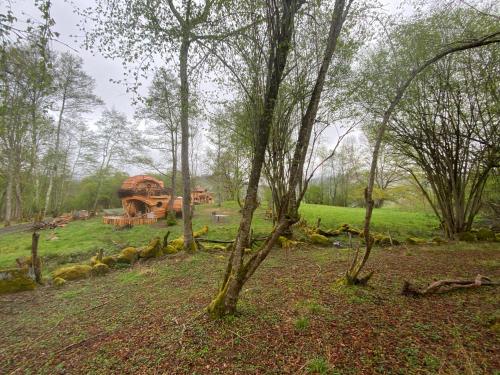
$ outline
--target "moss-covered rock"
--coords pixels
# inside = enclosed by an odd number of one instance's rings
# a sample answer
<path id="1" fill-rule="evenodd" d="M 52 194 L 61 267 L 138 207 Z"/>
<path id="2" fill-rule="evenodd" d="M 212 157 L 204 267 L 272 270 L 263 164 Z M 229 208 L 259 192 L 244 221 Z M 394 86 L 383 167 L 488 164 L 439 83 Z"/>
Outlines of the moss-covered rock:
<path id="1" fill-rule="evenodd" d="M 92 275 L 97 276 L 101 276 L 107 274 L 110 270 L 109 266 L 103 263 L 96 263 L 92 268 Z"/>
<path id="2" fill-rule="evenodd" d="M 194 231 L 193 234 L 194 238 L 197 238 L 202 236 L 208 233 L 209 228 L 206 225 L 199 230 L 198 231 Z"/>
<path id="3" fill-rule="evenodd" d="M 471 232 L 463 232 L 457 234 L 457 237 L 460 241 L 473 242 L 477 240 L 476 234 L 475 234 Z"/>
<path id="4" fill-rule="evenodd" d="M 174 254 L 178 252 L 179 250 L 175 247 L 169 244 L 163 248 L 163 254 L 167 255 L 168 254 Z"/>
<path id="5" fill-rule="evenodd" d="M 132 264 L 136 261 L 137 261 L 139 255 L 137 249 L 133 247 L 127 247 L 122 250 L 116 259 L 117 264 L 118 263 L 123 263 Z"/>
<path id="6" fill-rule="evenodd" d="M 35 289 L 36 285 L 35 281 L 28 275 L 28 269 L 20 269 L 14 268 L 12 269 L 8 269 L 0 270 L 0 294 L 17 292 L 31 290 Z"/>
<path id="7" fill-rule="evenodd" d="M 328 235 L 332 237 L 335 237 L 340 236 L 343 232 L 337 229 L 331 229 L 327 231 Z"/>
<path id="8" fill-rule="evenodd" d="M 53 282 L 52 282 L 55 287 L 62 287 L 66 282 L 66 280 L 60 277 L 57 277 L 53 279 Z"/>
<path id="9" fill-rule="evenodd" d="M 418 245 L 425 244 L 427 241 L 424 239 L 416 237 L 408 237 L 405 241 L 406 244 L 413 245 Z"/>
<path id="10" fill-rule="evenodd" d="M 140 251 L 139 256 L 142 258 L 150 258 L 159 257 L 163 255 L 162 243 L 160 239 L 161 238 L 154 238 L 145 248 Z"/>
<path id="11" fill-rule="evenodd" d="M 168 245 L 169 245 L 175 248 L 177 252 L 180 251 L 182 251 L 184 246 L 184 239 L 181 237 L 169 242 Z M 196 251 L 197 249 L 196 241 L 193 241 L 191 251 Z"/>
<path id="12" fill-rule="evenodd" d="M 497 238 L 495 238 L 495 234 L 491 229 L 485 228 L 481 228 L 477 230 L 476 236 L 477 240 L 482 241 L 493 241 Z"/>
<path id="13" fill-rule="evenodd" d="M 309 239 L 312 243 L 322 245 L 330 245 L 330 243 L 329 239 L 325 236 L 318 234 L 311 234 L 309 237 Z"/>
<path id="14" fill-rule="evenodd" d="M 447 241 L 437 236 L 432 238 L 432 243 L 439 245 L 446 243 Z"/>
<path id="15" fill-rule="evenodd" d="M 182 237 L 175 239 L 171 241 L 170 241 L 168 245 L 174 248 L 177 252 L 182 250 L 183 249 L 184 241 Z"/>
<path id="16" fill-rule="evenodd" d="M 28 269 L 33 266 L 32 256 L 28 256 L 30 257 L 23 257 L 16 259 L 16 261 L 19 267 L 24 269 Z M 38 265 L 41 270 L 42 264 L 41 257 L 37 257 Z"/>
<path id="17" fill-rule="evenodd" d="M 113 256 L 104 256 L 101 262 L 109 267 L 113 267 L 116 263 L 116 258 Z"/>
<path id="18" fill-rule="evenodd" d="M 359 229 L 354 227 L 350 227 L 345 231 L 352 234 L 353 235 L 359 235 L 361 234 L 362 230 Z"/>
<path id="19" fill-rule="evenodd" d="M 62 267 L 54 271 L 53 271 L 52 275 L 53 279 L 57 278 L 61 278 L 67 280 L 74 280 L 83 279 L 89 277 L 92 270 L 92 267 L 88 265 L 74 265 L 70 266 Z"/>

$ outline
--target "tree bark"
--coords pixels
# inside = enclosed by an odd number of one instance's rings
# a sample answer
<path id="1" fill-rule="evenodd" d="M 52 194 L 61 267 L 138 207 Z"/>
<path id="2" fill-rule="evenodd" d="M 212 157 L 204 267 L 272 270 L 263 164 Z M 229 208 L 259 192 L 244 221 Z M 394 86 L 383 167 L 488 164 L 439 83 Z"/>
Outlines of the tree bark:
<path id="1" fill-rule="evenodd" d="M 42 284 L 41 261 L 39 257 L 38 256 L 38 246 L 39 238 L 40 234 L 39 233 L 35 231 L 32 235 L 31 260 L 32 260 L 31 265 L 33 274 L 35 278 L 35 282 L 39 284 Z"/>
<path id="2" fill-rule="evenodd" d="M 181 162 L 183 185 L 183 203 L 182 207 L 183 217 L 183 228 L 184 250 L 188 252 L 194 251 L 196 246 L 193 235 L 192 224 L 191 190 L 189 158 L 189 100 L 188 63 L 188 58 L 190 43 L 188 35 L 184 35 L 181 43 L 180 54 L 180 89 L 181 111 Z"/>

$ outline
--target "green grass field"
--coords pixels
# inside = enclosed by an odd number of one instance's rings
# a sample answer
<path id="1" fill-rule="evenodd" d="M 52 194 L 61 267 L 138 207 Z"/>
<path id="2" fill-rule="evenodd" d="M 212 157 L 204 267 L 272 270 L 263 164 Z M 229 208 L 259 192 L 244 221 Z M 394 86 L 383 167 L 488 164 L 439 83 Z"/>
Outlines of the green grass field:
<path id="1" fill-rule="evenodd" d="M 164 221 L 151 225 L 136 226 L 131 229 L 123 230 L 116 230 L 113 226 L 102 224 L 100 217 L 86 221 L 73 221 L 63 228 L 41 231 L 39 251 L 49 269 L 61 264 L 81 261 L 90 257 L 100 248 L 104 248 L 106 253 L 115 253 L 125 246 L 143 246 L 152 238 L 156 236 L 164 236 L 167 231 L 171 232 L 170 239 L 180 236 L 182 230 L 181 221 L 175 226 L 167 228 Z M 373 216 L 373 230 L 380 232 L 389 233 L 394 237 L 403 239 L 409 236 L 431 237 L 438 221 L 431 215 L 426 213 L 402 211 L 392 208 L 384 208 L 379 210 L 375 210 Z M 205 205 L 196 207 L 194 222 L 194 230 L 198 229 L 204 225 L 208 225 L 210 230 L 207 238 L 228 240 L 234 238 L 239 222 L 238 206 L 233 202 L 226 202 L 222 208 Z M 315 224 L 318 218 L 322 218 L 322 226 L 328 229 L 337 227 L 344 223 L 350 224 L 361 227 L 364 216 L 364 208 L 349 208 L 304 204 L 301 209 L 301 214 L 311 224 Z M 29 255 L 31 246 L 31 232 L 26 232 L 0 235 L 0 268 L 10 267 L 14 265 L 17 258 Z M 265 219 L 264 209 L 260 208 L 256 212 L 253 225 L 254 235 L 259 236 L 269 233 L 272 227 L 271 221 Z M 229 215 L 223 224 L 213 224 L 211 216 L 212 210 Z"/>

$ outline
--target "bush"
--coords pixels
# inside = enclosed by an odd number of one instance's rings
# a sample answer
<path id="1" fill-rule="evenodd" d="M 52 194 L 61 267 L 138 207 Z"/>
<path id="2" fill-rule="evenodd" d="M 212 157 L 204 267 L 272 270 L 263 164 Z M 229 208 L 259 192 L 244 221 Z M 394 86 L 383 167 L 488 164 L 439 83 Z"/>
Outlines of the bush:
<path id="1" fill-rule="evenodd" d="M 495 238 L 495 233 L 491 230 L 487 228 L 479 228 L 476 234 L 477 240 L 482 241 L 493 241 L 497 238 Z"/>
<path id="2" fill-rule="evenodd" d="M 308 373 L 322 374 L 328 374 L 330 370 L 330 367 L 328 362 L 322 357 L 316 357 L 307 362 L 306 367 L 306 369 Z"/>
<path id="3" fill-rule="evenodd" d="M 476 236 L 474 233 L 470 232 L 461 232 L 463 233 L 458 233 L 457 236 L 460 241 L 473 242 L 477 240 Z"/>

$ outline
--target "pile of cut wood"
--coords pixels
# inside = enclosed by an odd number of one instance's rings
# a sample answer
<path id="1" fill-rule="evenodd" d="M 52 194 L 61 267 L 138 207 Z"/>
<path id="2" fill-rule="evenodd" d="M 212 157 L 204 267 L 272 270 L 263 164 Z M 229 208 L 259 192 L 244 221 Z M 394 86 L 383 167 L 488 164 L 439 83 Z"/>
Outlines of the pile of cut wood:
<path id="1" fill-rule="evenodd" d="M 67 223 L 68 223 L 73 220 L 73 216 L 70 214 L 64 214 L 62 215 L 52 219 L 48 219 L 43 221 L 38 222 L 33 225 L 33 229 L 38 230 L 49 229 L 53 229 L 63 227 L 65 227 Z"/>

